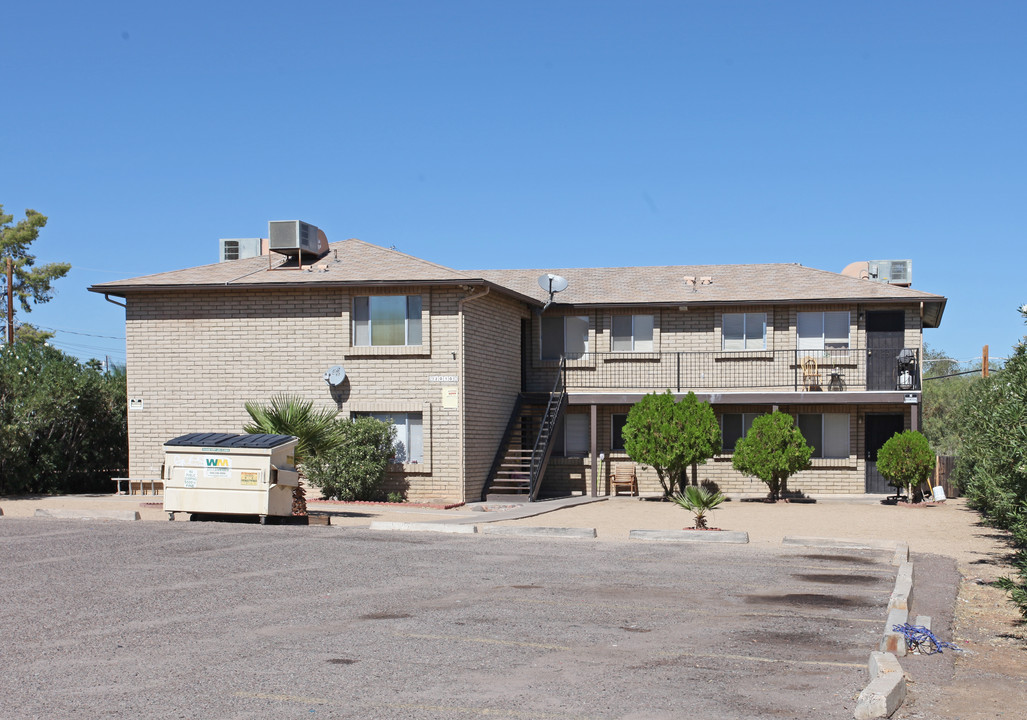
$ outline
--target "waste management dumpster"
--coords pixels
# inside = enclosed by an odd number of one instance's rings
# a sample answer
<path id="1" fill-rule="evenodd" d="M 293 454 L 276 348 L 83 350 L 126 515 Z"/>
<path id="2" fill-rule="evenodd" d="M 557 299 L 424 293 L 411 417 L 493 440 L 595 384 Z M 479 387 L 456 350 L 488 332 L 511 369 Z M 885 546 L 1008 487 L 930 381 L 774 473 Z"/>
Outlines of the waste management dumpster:
<path id="1" fill-rule="evenodd" d="M 269 516 L 292 516 L 292 489 L 299 483 L 294 463 L 295 437 L 286 435 L 255 434 L 192 433 L 173 438 L 165 443 L 165 466 L 164 509 L 172 521 L 176 512 L 220 514 L 257 515 L 263 525 Z"/>

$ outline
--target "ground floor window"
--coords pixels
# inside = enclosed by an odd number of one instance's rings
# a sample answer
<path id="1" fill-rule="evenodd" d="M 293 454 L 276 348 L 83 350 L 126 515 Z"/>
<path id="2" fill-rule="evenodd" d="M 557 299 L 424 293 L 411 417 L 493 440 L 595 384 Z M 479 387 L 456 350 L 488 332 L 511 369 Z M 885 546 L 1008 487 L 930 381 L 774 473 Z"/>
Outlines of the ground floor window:
<path id="1" fill-rule="evenodd" d="M 395 454 L 392 460 L 395 463 L 420 463 L 424 462 L 423 449 L 423 426 L 422 413 L 364 412 L 354 413 L 354 416 L 367 416 L 389 423 L 396 429 Z"/>
<path id="2" fill-rule="evenodd" d="M 812 458 L 847 458 L 850 454 L 850 437 L 849 426 L 850 416 L 846 413 L 825 413 L 821 414 L 798 414 L 798 426 L 807 442 L 813 449 Z"/>
<path id="3" fill-rule="evenodd" d="M 611 415 L 611 444 L 610 449 L 614 451 L 624 451 L 623 431 L 627 420 L 627 413 L 616 413 Z"/>
<path id="4" fill-rule="evenodd" d="M 746 436 L 754 419 L 764 413 L 726 413 L 721 416 L 721 430 L 722 452 L 727 453 L 733 452 L 737 441 Z"/>
<path id="5" fill-rule="evenodd" d="M 583 457 L 588 455 L 590 451 L 590 428 L 589 415 L 582 413 L 566 414 L 558 427 L 557 432 L 553 439 L 554 445 L 554 455 L 566 457 Z"/>

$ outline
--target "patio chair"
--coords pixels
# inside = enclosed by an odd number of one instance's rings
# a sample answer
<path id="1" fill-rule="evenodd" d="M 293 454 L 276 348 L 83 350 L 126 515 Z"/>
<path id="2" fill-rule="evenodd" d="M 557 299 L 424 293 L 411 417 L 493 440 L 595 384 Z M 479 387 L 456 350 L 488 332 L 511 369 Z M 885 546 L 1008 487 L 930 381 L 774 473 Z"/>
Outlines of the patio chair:
<path id="1" fill-rule="evenodd" d="M 616 463 L 612 465 L 610 477 L 610 490 L 612 496 L 616 496 L 620 488 L 625 487 L 628 489 L 630 495 L 637 496 L 638 492 L 637 480 L 635 466 L 633 463 Z"/>
<path id="2" fill-rule="evenodd" d="M 802 359 L 801 364 L 803 375 L 803 386 L 804 390 L 821 390 L 821 381 L 818 364 L 815 358 L 807 356 Z"/>

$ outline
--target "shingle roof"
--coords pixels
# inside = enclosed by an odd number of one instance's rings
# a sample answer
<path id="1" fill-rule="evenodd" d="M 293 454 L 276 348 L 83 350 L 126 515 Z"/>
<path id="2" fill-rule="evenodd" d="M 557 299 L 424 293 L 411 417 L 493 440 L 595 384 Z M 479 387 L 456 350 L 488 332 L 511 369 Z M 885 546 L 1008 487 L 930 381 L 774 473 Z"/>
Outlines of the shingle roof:
<path id="1" fill-rule="evenodd" d="M 549 296 L 538 284 L 538 276 L 552 272 L 568 279 L 568 288 L 556 295 L 555 302 L 563 305 L 748 304 L 872 301 L 922 301 L 931 307 L 929 326 L 938 323 L 946 301 L 942 296 L 884 283 L 873 282 L 794 264 L 761 264 L 502 270 L 457 270 L 358 240 L 353 239 L 329 244 L 329 253 L 316 263 L 327 270 L 269 269 L 267 256 L 226 262 L 93 285 L 91 291 L 119 295 L 146 290 L 206 287 L 253 287 L 313 285 L 426 284 L 491 284 L 499 290 L 529 301 L 546 302 Z M 272 261 L 275 267 L 284 266 L 283 257 L 275 255 Z M 695 284 L 687 283 L 685 278 L 695 278 Z"/>
<path id="2" fill-rule="evenodd" d="M 568 279 L 568 288 L 556 295 L 555 303 L 576 305 L 664 304 L 744 303 L 753 304 L 793 301 L 904 300 L 921 301 L 943 301 L 941 296 L 909 288 L 864 280 L 794 264 L 743 264 L 737 265 L 717 265 L 504 270 L 482 270 L 468 271 L 496 284 L 543 301 L 549 296 L 536 282 L 541 274 L 552 273 Z M 702 278 L 711 278 L 710 284 L 702 284 Z M 686 278 L 694 278 L 695 284 L 686 283 Z"/>

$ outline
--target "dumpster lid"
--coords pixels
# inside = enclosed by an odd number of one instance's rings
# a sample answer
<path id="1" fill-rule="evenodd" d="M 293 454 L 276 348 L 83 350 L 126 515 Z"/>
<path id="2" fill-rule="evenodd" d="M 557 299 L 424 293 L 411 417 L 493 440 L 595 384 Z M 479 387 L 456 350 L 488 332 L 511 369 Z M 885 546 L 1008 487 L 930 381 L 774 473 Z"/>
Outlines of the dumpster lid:
<path id="1" fill-rule="evenodd" d="M 165 446 L 191 446 L 263 449 L 276 447 L 298 440 L 294 436 L 288 435 L 266 434 L 198 433 L 190 433 L 171 439 L 164 443 Z"/>

